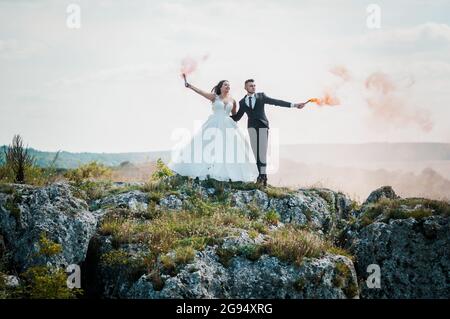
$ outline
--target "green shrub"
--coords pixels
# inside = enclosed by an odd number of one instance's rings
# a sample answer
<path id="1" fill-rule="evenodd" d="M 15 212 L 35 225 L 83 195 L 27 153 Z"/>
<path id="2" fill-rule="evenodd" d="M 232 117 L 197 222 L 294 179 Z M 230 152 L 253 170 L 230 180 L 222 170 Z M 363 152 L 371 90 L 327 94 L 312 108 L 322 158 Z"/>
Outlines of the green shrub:
<path id="1" fill-rule="evenodd" d="M 260 245 L 248 244 L 250 245 L 246 245 L 239 247 L 238 254 L 245 257 L 251 261 L 255 261 L 259 259 L 264 252 L 264 247 Z"/>
<path id="2" fill-rule="evenodd" d="M 343 288 L 349 276 L 351 276 L 351 272 L 346 264 L 342 262 L 337 262 L 335 265 L 335 275 L 333 279 L 333 283 L 335 287 Z"/>
<path id="3" fill-rule="evenodd" d="M 14 189 L 12 189 L 12 192 L 8 198 L 6 202 L 5 207 L 11 214 L 16 220 L 16 222 L 20 223 L 21 213 L 21 211 L 18 205 L 20 204 L 22 198 L 21 197 L 19 193 Z"/>
<path id="4" fill-rule="evenodd" d="M 28 283 L 25 289 L 26 293 L 25 296 L 34 299 L 72 299 L 82 294 L 82 290 L 78 289 L 69 289 L 67 286 L 67 275 L 63 269 L 45 266 L 35 266 L 28 269 L 22 276 Z"/>
<path id="5" fill-rule="evenodd" d="M 450 216 L 450 203 L 443 201 L 429 199 L 419 198 L 407 198 L 398 200 L 399 205 L 404 205 L 408 207 L 413 208 L 419 206 L 423 209 L 432 211 L 434 216 L 435 215 Z"/>
<path id="6" fill-rule="evenodd" d="M 450 204 L 442 201 L 418 198 L 409 198 L 405 199 L 397 199 L 393 200 L 389 199 L 383 199 L 376 203 L 370 205 L 366 210 L 361 217 L 361 222 L 364 227 L 374 222 L 377 217 L 382 216 L 381 221 L 387 222 L 392 219 L 406 219 L 411 217 L 416 219 L 420 219 L 436 215 L 449 216 L 450 212 Z"/>
<path id="7" fill-rule="evenodd" d="M 13 179 L 15 183 L 26 183 L 26 170 L 34 166 L 35 162 L 35 158 L 30 154 L 30 149 L 24 146 L 23 140 L 20 135 L 14 135 L 13 139 L 11 144 L 4 149 L 4 167 L 12 172 Z"/>
<path id="8" fill-rule="evenodd" d="M 114 247 L 119 247 L 125 243 L 144 243 L 155 256 L 164 256 L 168 254 L 174 254 L 176 260 L 170 261 L 167 256 L 162 258 L 168 269 L 174 268 L 169 265 L 174 262 L 175 264 L 188 262 L 193 257 L 193 252 L 203 250 L 206 246 L 220 244 L 224 238 L 237 233 L 238 229 L 245 229 L 256 238 L 260 232 L 267 232 L 267 227 L 260 221 L 253 221 L 242 212 L 237 209 L 221 203 L 206 201 L 197 196 L 191 199 L 187 204 L 184 210 L 178 211 L 163 210 L 155 209 L 150 221 L 120 216 L 113 211 L 104 218 L 99 229 L 100 234 L 112 237 Z"/>
<path id="9" fill-rule="evenodd" d="M 275 211 L 274 210 L 270 210 L 265 214 L 265 218 L 264 218 L 267 223 L 271 225 L 278 225 L 280 218 L 279 214 Z"/>
<path id="10" fill-rule="evenodd" d="M 152 180 L 157 181 L 167 177 L 173 176 L 174 174 L 164 163 L 161 159 L 158 159 L 156 163 L 156 169 L 151 176 Z"/>
<path id="11" fill-rule="evenodd" d="M 252 229 L 248 231 L 248 234 L 251 239 L 256 239 L 258 237 L 259 233 L 259 232 L 253 229 Z"/>
<path id="12" fill-rule="evenodd" d="M 49 184 L 49 177 L 46 173 L 45 169 L 37 166 L 31 165 L 32 166 L 28 166 L 25 170 L 25 181 L 27 184 L 39 186 L 43 186 Z"/>
<path id="13" fill-rule="evenodd" d="M 130 264 L 131 260 L 129 255 L 126 251 L 119 249 L 115 249 L 117 250 L 112 250 L 103 254 L 100 259 L 100 263 L 104 266 L 113 268 L 116 267 L 126 266 Z"/>
<path id="14" fill-rule="evenodd" d="M 0 193 L 10 194 L 8 195 L 14 194 L 16 190 L 14 186 L 9 184 L 9 183 L 4 182 L 0 182 Z"/>
<path id="15" fill-rule="evenodd" d="M 343 288 L 343 291 L 347 298 L 353 298 L 359 294 L 359 289 L 357 284 L 355 281 L 351 280 L 347 285 L 347 286 Z"/>
<path id="16" fill-rule="evenodd" d="M 414 210 L 409 212 L 409 214 L 408 218 L 411 217 L 415 219 L 420 219 L 433 216 L 433 210 L 429 209 L 417 209 L 419 210 Z"/>
<path id="17" fill-rule="evenodd" d="M 321 238 L 305 230 L 296 228 L 295 226 L 287 225 L 285 227 L 269 233 L 269 239 L 264 245 L 265 250 L 269 255 L 274 256 L 283 261 L 291 262 L 301 266 L 304 257 L 316 258 L 325 252 L 326 244 Z"/>
<path id="18" fill-rule="evenodd" d="M 201 182 L 202 186 L 206 188 L 213 188 L 215 191 L 214 197 L 215 197 L 217 201 L 224 202 L 228 199 L 226 189 L 229 184 L 228 182 L 220 181 L 215 180 L 215 179 L 208 178 Z"/>
<path id="19" fill-rule="evenodd" d="M 267 234 L 269 231 L 268 227 L 264 223 L 257 221 L 252 224 L 253 229 L 258 233 L 265 234 Z"/>
<path id="20" fill-rule="evenodd" d="M 183 265 L 188 263 L 194 260 L 195 254 L 195 250 L 190 246 L 180 246 L 175 249 L 175 263 L 178 265 Z"/>
<path id="21" fill-rule="evenodd" d="M 237 252 L 236 249 L 230 248 L 226 248 L 220 247 L 216 249 L 216 253 L 219 258 L 219 262 L 225 267 L 229 267 L 231 263 L 232 258 L 236 256 Z"/>
<path id="22" fill-rule="evenodd" d="M 292 192 L 293 191 L 288 188 L 287 188 L 267 186 L 261 190 L 264 191 L 267 195 L 269 198 L 282 199 L 288 197 Z"/>
<path id="23" fill-rule="evenodd" d="M 75 169 L 72 169 L 66 172 L 64 176 L 70 181 L 74 182 L 75 184 L 80 185 L 87 180 L 91 181 L 100 179 L 107 180 L 111 179 L 112 174 L 112 170 L 104 165 L 96 161 L 94 161 L 87 164 L 84 164 Z"/>
<path id="24" fill-rule="evenodd" d="M 230 182 L 229 184 L 231 189 L 238 190 L 253 190 L 257 189 L 262 190 L 264 189 L 261 185 L 253 182 Z"/>
<path id="25" fill-rule="evenodd" d="M 198 197 L 194 196 L 194 197 L 189 198 L 189 200 L 184 203 L 185 207 L 189 210 L 203 216 L 211 216 L 216 211 L 219 206 L 220 208 L 220 204 L 208 202 Z"/>
<path id="26" fill-rule="evenodd" d="M 342 248 L 341 248 L 330 244 L 326 246 L 326 251 L 331 254 L 337 255 L 344 256 L 348 258 L 353 261 L 355 260 L 355 257 L 352 255 L 346 250 Z"/>
<path id="27" fill-rule="evenodd" d="M 168 255 L 162 255 L 160 258 L 160 260 L 163 270 L 164 271 L 172 275 L 175 275 L 176 273 L 176 264 L 175 260 L 172 256 L 167 254 Z"/>
<path id="28" fill-rule="evenodd" d="M 62 251 L 62 246 L 48 239 L 45 233 L 41 233 L 40 237 L 39 244 L 40 249 L 38 254 L 44 256 L 49 257 L 57 255 L 61 253 Z"/>
<path id="29" fill-rule="evenodd" d="M 352 298 L 356 296 L 359 292 L 357 284 L 353 279 L 351 272 L 347 265 L 343 262 L 337 262 L 335 265 L 335 272 L 333 280 L 333 285 L 337 287 L 342 289 L 347 298 Z"/>
<path id="30" fill-rule="evenodd" d="M 80 289 L 70 289 L 67 285 L 67 275 L 63 269 L 57 267 L 46 265 L 38 265 L 31 267 L 20 276 L 25 280 L 25 284 L 22 288 L 22 296 L 27 298 L 38 299 L 71 299 L 81 295 L 84 292 Z M 60 244 L 55 243 L 47 238 L 46 233 L 41 233 L 39 243 L 39 249 L 38 256 L 44 256 L 49 257 L 57 255 L 62 252 L 62 248 Z"/>
<path id="31" fill-rule="evenodd" d="M 315 190 L 320 197 L 326 201 L 328 205 L 333 206 L 334 206 L 334 198 L 333 193 L 330 192 L 325 190 L 317 189 Z"/>
<path id="32" fill-rule="evenodd" d="M 149 198 L 150 202 L 157 203 L 159 203 L 162 198 L 164 197 L 164 193 L 159 191 L 156 191 L 149 194 Z"/>
<path id="33" fill-rule="evenodd" d="M 257 204 L 255 200 L 253 199 L 248 205 L 247 203 L 248 214 L 249 218 L 253 220 L 257 220 L 261 217 L 262 213 L 261 209 L 260 208 Z"/>
<path id="34" fill-rule="evenodd" d="M 4 164 L 3 164 L 1 165 L 0 166 L 0 181 L 3 183 L 12 183 L 15 181 L 14 177 L 14 173 L 12 169 L 8 166 Z"/>
<path id="35" fill-rule="evenodd" d="M 108 195 L 112 184 L 111 181 L 99 181 L 87 180 L 83 180 L 83 181 L 76 185 L 80 191 L 85 192 L 83 193 L 87 196 L 80 196 L 83 198 L 87 200 L 96 200 L 104 197 Z"/>
<path id="36" fill-rule="evenodd" d="M 208 245 L 212 245 L 218 243 L 219 243 L 219 239 L 206 236 L 192 236 L 190 237 L 185 238 L 178 240 L 175 244 L 175 246 L 187 247 L 191 247 L 195 250 L 199 250 L 200 251 L 204 249 Z"/>
<path id="37" fill-rule="evenodd" d="M 52 181 L 53 176 L 50 176 L 45 168 L 38 167 L 34 165 L 27 165 L 24 169 L 24 178 L 22 183 L 25 183 L 31 185 L 39 186 L 48 185 Z M 2 165 L 0 168 L 0 181 L 4 183 L 15 183 L 16 181 L 14 177 L 14 173 L 12 169 L 11 169 L 6 165 Z"/>

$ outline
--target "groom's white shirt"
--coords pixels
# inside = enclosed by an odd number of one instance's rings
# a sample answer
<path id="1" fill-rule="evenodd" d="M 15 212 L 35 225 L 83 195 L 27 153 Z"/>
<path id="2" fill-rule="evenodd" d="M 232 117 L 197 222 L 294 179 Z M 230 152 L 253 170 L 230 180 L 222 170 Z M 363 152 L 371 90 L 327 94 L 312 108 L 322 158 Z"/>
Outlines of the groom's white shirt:
<path id="1" fill-rule="evenodd" d="M 251 107 L 253 109 L 255 105 L 256 101 L 256 95 L 255 93 L 253 94 L 247 94 L 245 98 L 245 102 L 247 106 Z M 250 105 L 249 101 L 249 97 L 252 97 L 252 105 Z"/>
<path id="2" fill-rule="evenodd" d="M 252 108 L 253 109 L 255 105 L 256 101 L 256 93 L 252 94 L 249 95 L 249 94 L 246 95 L 245 100 L 246 105 Z M 250 106 L 249 101 L 249 97 L 252 97 L 252 105 Z M 295 104 L 293 103 L 291 103 L 291 108 L 294 108 L 295 106 Z"/>

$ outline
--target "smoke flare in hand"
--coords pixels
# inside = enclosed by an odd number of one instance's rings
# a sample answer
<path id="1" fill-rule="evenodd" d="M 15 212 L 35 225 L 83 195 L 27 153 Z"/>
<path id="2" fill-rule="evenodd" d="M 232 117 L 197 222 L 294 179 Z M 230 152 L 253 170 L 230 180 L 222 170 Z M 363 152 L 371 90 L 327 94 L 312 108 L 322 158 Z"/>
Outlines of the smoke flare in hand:
<path id="1" fill-rule="evenodd" d="M 351 82 L 352 76 L 347 68 L 343 66 L 335 66 L 328 71 L 339 79 L 339 83 L 336 83 L 327 88 L 323 94 L 323 96 L 319 98 L 312 98 L 307 101 L 318 104 L 316 105 L 322 106 L 326 105 L 327 106 L 335 106 L 341 104 L 340 100 L 337 96 L 337 92 L 340 87 L 346 82 Z"/>
<path id="2" fill-rule="evenodd" d="M 331 106 L 335 106 L 340 104 L 340 100 L 335 95 L 330 92 L 325 92 L 323 97 L 321 98 L 312 98 L 307 101 L 315 103 L 320 106 L 325 106 L 323 105 Z"/>

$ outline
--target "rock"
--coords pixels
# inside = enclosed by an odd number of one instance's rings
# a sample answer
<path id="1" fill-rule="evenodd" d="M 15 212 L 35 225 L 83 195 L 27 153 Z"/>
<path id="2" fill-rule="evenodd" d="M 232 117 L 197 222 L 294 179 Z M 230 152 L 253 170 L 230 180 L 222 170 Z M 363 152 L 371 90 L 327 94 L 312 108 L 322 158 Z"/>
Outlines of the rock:
<path id="1" fill-rule="evenodd" d="M 92 209 L 99 209 L 105 207 L 127 208 L 133 211 L 146 210 L 148 205 L 149 199 L 148 194 L 138 190 L 135 190 L 124 193 L 112 195 L 106 197 L 95 201 L 92 206 Z"/>
<path id="2" fill-rule="evenodd" d="M 66 266 L 70 264 L 80 264 L 85 258 L 89 242 L 96 229 L 97 221 L 96 217 L 89 211 L 85 201 L 74 196 L 77 191 L 66 183 L 56 183 L 46 187 L 34 187 L 23 185 L 12 185 L 13 189 L 11 194 L 0 193 L 0 234 L 4 237 L 6 248 L 12 255 L 12 260 L 19 270 L 23 270 L 35 264 L 44 264 L 48 263 L 59 266 Z M 62 246 L 62 252 L 50 257 L 38 256 L 39 248 L 39 240 L 42 233 L 45 233 L 48 239 Z"/>
<path id="3" fill-rule="evenodd" d="M 182 209 L 183 205 L 183 201 L 175 195 L 169 195 L 169 196 L 162 198 L 159 202 L 160 207 L 168 209 L 177 210 L 178 210 Z"/>
<path id="4" fill-rule="evenodd" d="M 215 188 L 207 188 L 206 190 L 206 194 L 209 196 L 213 196 L 216 192 Z"/>
<path id="5" fill-rule="evenodd" d="M 6 245 L 4 239 L 2 235 L 0 235 L 0 259 L 1 261 L 6 252 Z"/>
<path id="6" fill-rule="evenodd" d="M 429 239 L 433 239 L 437 238 L 438 234 L 442 232 L 443 228 L 442 222 L 442 219 L 438 217 L 432 216 L 424 221 L 423 224 L 423 235 Z"/>
<path id="7" fill-rule="evenodd" d="M 260 190 L 236 191 L 231 191 L 231 203 L 235 206 L 245 211 L 250 212 L 252 205 L 264 213 L 274 209 L 280 216 L 281 223 L 290 224 L 307 225 L 311 228 L 326 234 L 336 230 L 338 226 L 337 221 L 341 218 L 348 218 L 351 208 L 351 200 L 341 193 L 337 193 L 326 189 L 316 189 L 312 190 L 306 189 L 301 189 L 280 198 L 269 198 L 268 195 Z"/>
<path id="8" fill-rule="evenodd" d="M 128 298 L 147 298 L 151 299 L 182 298 L 194 299 L 213 298 L 231 298 L 235 299 L 248 298 L 284 298 L 294 299 L 313 298 L 352 298 L 358 296 L 356 274 L 352 263 L 348 258 L 341 256 L 327 255 L 321 258 L 305 261 L 303 265 L 299 267 L 282 262 L 276 258 L 265 255 L 261 256 L 257 261 L 251 261 L 241 256 L 233 258 L 229 267 L 224 267 L 220 262 L 213 247 L 209 247 L 205 250 L 197 253 L 194 261 L 188 265 L 175 276 L 167 279 L 163 288 L 159 291 L 154 288 L 150 276 L 144 275 L 133 285 L 127 295 Z M 338 272 L 337 268 L 345 270 L 345 278 Z M 356 287 L 348 290 L 348 286 Z M 341 267 L 336 266 L 341 263 Z"/>
<path id="9" fill-rule="evenodd" d="M 242 190 L 233 191 L 231 194 L 231 203 L 235 206 L 239 208 L 244 210 L 248 208 L 248 205 L 253 204 L 257 207 L 262 210 L 267 210 L 269 203 L 269 199 L 266 193 L 265 193 L 260 190 L 256 189 L 257 190 L 241 191 Z"/>
<path id="10" fill-rule="evenodd" d="M 106 267 L 102 265 L 95 271 L 103 278 L 102 287 L 102 296 L 108 298 L 148 298 L 152 299 L 185 298 L 193 299 L 204 298 L 351 298 L 359 297 L 356 274 L 352 261 L 346 257 L 328 254 L 318 259 L 305 258 L 304 262 L 300 267 L 267 255 L 258 256 L 257 260 L 251 260 L 241 254 L 233 254 L 225 265 L 218 252 L 219 247 L 221 250 L 240 251 L 244 247 L 261 244 L 266 236 L 261 234 L 255 238 L 251 238 L 245 230 L 237 230 L 237 234 L 226 238 L 222 241 L 221 245 L 209 246 L 202 251 L 197 251 L 194 260 L 178 269 L 175 274 L 169 275 L 162 273 L 157 283 L 151 273 L 142 268 L 140 277 L 135 277 L 139 274 L 128 264 L 124 267 Z M 119 248 L 129 256 L 140 256 L 148 252 L 145 246 L 135 245 L 123 245 Z M 113 246 L 109 239 L 104 238 L 99 253 L 103 254 L 114 251 Z"/>
<path id="11" fill-rule="evenodd" d="M 381 273 L 381 289 L 369 289 L 365 283 L 361 284 L 361 297 L 367 298 L 450 298 L 450 231 L 449 218 L 442 216 L 432 216 L 419 220 L 411 218 L 396 220 L 392 220 L 388 223 L 376 222 L 362 229 L 353 241 L 350 249 L 356 258 L 356 269 L 359 278 L 364 282 L 368 276 L 367 267 L 372 264 L 379 265 Z"/>
<path id="12" fill-rule="evenodd" d="M 89 258 L 87 261 L 87 267 L 90 273 L 87 280 L 90 284 L 87 288 L 87 293 L 91 296 L 111 299 L 124 297 L 132 284 L 138 280 L 147 270 L 142 260 L 148 252 L 148 248 L 143 244 L 122 244 L 119 251 L 112 240 L 111 236 L 96 236 L 92 239 L 89 254 Z"/>
<path id="13" fill-rule="evenodd" d="M 391 186 L 383 186 L 374 191 L 369 195 L 367 199 L 363 204 L 363 206 L 371 203 L 375 203 L 381 200 L 382 199 L 396 199 L 400 198 L 395 192 Z"/>
<path id="14" fill-rule="evenodd" d="M 360 209 L 353 209 L 352 201 L 343 194 L 325 188 L 301 189 L 284 193 L 275 189 L 234 190 L 231 185 L 213 182 L 202 184 L 178 179 L 173 181 L 174 188 L 154 195 L 137 190 L 111 194 L 140 186 L 116 183 L 117 190 L 108 190 L 109 195 L 92 202 L 90 207 L 79 195 L 81 191 L 65 182 L 43 187 L 9 184 L 0 191 L 0 256 L 8 268 L 1 271 L 11 288 L 21 284 L 15 275 L 36 264 L 44 264 L 64 267 L 70 264 L 81 264 L 84 287 L 88 297 L 111 298 L 369 298 L 450 298 L 450 229 L 447 205 L 418 199 L 404 200 L 387 213 L 377 202 L 384 198 L 395 200 L 399 198 L 390 186 L 383 187 L 373 192 Z M 248 231 L 234 226 L 226 235 L 208 243 L 204 250 L 195 252 L 193 261 L 190 254 L 187 264 L 170 264 L 174 251 L 168 253 L 169 260 L 166 264 L 149 249 L 151 234 L 139 232 L 167 210 L 186 210 L 199 208 L 190 196 L 215 201 L 204 206 L 207 213 L 210 206 L 228 202 L 238 210 L 230 210 L 251 214 L 252 220 L 264 226 L 263 231 Z M 271 232 L 288 224 L 303 226 L 325 240 L 346 248 L 354 255 L 355 266 L 350 258 L 327 252 L 318 258 L 305 258 L 300 266 L 266 254 L 268 250 L 260 249 Z M 39 250 L 39 238 L 43 232 L 50 240 L 61 245 L 62 252 L 51 257 L 36 256 Z M 365 282 L 368 276 L 367 267 L 375 263 L 381 267 L 381 289 L 370 289 Z M 263 220 L 267 213 L 274 211 L 279 215 L 279 222 L 272 225 Z M 115 217 L 130 225 L 115 233 Z M 97 224 L 105 217 L 111 223 L 97 233 Z"/>
<path id="15" fill-rule="evenodd" d="M 260 244 L 265 240 L 266 236 L 262 234 L 257 234 L 259 235 L 255 238 L 251 238 L 248 233 L 247 231 L 241 230 L 238 235 L 234 236 L 230 236 L 224 239 L 221 246 L 222 249 L 232 249 L 237 247 L 241 247 L 247 245 L 255 245 Z"/>
<path id="16" fill-rule="evenodd" d="M 7 288 L 15 288 L 19 286 L 20 285 L 20 281 L 18 277 L 16 276 L 11 275 L 7 275 L 3 277 L 4 283 L 4 284 L 6 287 Z"/>
<path id="17" fill-rule="evenodd" d="M 354 298 L 359 296 L 356 273 L 352 261 L 346 257 L 328 254 L 320 258 L 314 259 L 306 258 L 302 265 L 298 266 L 281 261 L 274 257 L 263 255 L 256 260 L 251 260 L 239 254 L 233 257 L 225 266 L 218 255 L 219 246 L 210 246 L 203 251 L 197 252 L 193 261 L 181 269 L 175 276 L 166 278 L 163 287 L 155 288 L 151 275 L 145 274 L 136 281 L 124 297 L 129 298 L 171 299 L 176 298 L 201 299 L 206 298 L 231 298 L 235 299 L 250 298 Z M 243 230 L 235 236 L 225 238 L 220 248 L 239 250 L 239 248 L 262 243 L 264 239 L 263 234 L 253 239 Z"/>

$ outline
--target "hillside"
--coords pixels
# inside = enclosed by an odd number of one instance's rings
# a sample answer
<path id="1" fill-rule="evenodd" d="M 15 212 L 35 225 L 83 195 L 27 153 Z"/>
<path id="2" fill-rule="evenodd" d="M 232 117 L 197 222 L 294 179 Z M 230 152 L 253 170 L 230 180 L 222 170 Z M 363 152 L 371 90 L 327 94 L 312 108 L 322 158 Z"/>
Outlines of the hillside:
<path id="1" fill-rule="evenodd" d="M 141 152 L 119 153 L 91 153 L 87 152 L 77 153 L 61 151 L 55 164 L 57 168 L 62 168 L 66 169 L 75 168 L 83 164 L 86 164 L 95 161 L 108 166 L 118 166 L 122 163 L 126 162 L 137 163 L 141 163 L 155 161 L 159 158 L 167 160 L 169 157 L 170 153 L 165 151 L 157 152 Z M 31 155 L 35 157 L 37 166 L 46 167 L 50 165 L 55 157 L 56 152 L 49 152 L 41 151 L 31 148 L 29 150 Z M 0 164 L 3 160 L 4 156 L 4 148 L 7 146 L 0 146 Z"/>
<path id="2" fill-rule="evenodd" d="M 178 176 L 172 176 L 148 183 L 111 183 L 87 181 L 80 184 L 60 182 L 43 187 L 11 184 L 3 184 L 0 191 L 0 256 L 2 261 L 0 293 L 6 298 L 27 298 L 46 297 L 67 298 L 82 296 L 89 298 L 310 298 L 450 298 L 448 289 L 450 262 L 445 252 L 450 242 L 450 203 L 417 198 L 401 199 L 389 186 L 375 190 L 361 206 L 341 193 L 321 188 L 288 189 L 273 187 L 262 188 L 256 184 L 218 182 L 214 180 L 198 181 Z M 54 276 L 58 269 L 73 264 L 81 265 L 82 292 L 66 289 L 64 276 Z M 374 264 L 381 268 L 381 288 L 373 287 L 377 280 L 372 281 L 368 267 Z"/>

